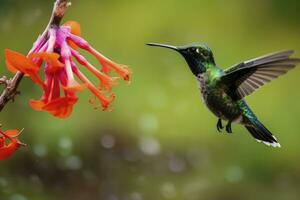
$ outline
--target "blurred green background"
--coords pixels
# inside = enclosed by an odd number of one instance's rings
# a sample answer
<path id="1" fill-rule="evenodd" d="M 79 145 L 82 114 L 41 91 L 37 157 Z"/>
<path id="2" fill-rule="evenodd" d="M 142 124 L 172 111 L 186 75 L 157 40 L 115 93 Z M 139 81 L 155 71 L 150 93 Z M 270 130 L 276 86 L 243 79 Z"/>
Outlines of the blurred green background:
<path id="1" fill-rule="evenodd" d="M 179 0 L 153 0 L 149 1 L 127 0 L 72 0 L 72 6 L 64 20 L 75 20 L 81 23 L 83 36 L 97 49 L 116 62 L 130 65 L 133 72 L 132 85 L 122 83 L 113 90 L 117 94 L 112 113 L 95 110 L 88 102 L 89 92 L 80 93 L 80 101 L 75 107 L 73 115 L 68 120 L 58 120 L 46 113 L 33 111 L 27 103 L 32 98 L 39 99 L 42 90 L 28 79 L 24 79 L 21 85 L 22 96 L 18 97 L 14 104 L 10 103 L 1 114 L 0 120 L 4 126 L 4 130 L 14 128 L 25 128 L 21 140 L 30 146 L 22 148 L 11 159 L 0 162 L 0 200 L 87 200 L 215 200 L 256 199 L 291 200 L 300 198 L 300 164 L 299 153 L 300 149 L 299 118 L 300 105 L 299 101 L 300 69 L 297 68 L 287 75 L 265 86 L 246 100 L 260 119 L 277 137 L 283 147 L 277 150 L 257 143 L 242 126 L 233 125 L 234 135 L 220 134 L 215 129 L 216 119 L 201 102 L 195 80 L 183 59 L 173 51 L 144 46 L 148 42 L 160 42 L 179 45 L 195 42 L 205 42 L 213 49 L 217 63 L 224 68 L 243 60 L 250 59 L 271 52 L 290 48 L 296 50 L 296 56 L 300 56 L 300 0 L 233 0 L 229 1 L 215 0 L 210 1 L 198 0 L 183 1 Z M 0 50 L 8 48 L 24 53 L 28 52 L 36 38 L 45 28 L 52 10 L 53 0 L 0 0 Z M 0 74 L 11 76 L 6 69 L 2 55 Z"/>

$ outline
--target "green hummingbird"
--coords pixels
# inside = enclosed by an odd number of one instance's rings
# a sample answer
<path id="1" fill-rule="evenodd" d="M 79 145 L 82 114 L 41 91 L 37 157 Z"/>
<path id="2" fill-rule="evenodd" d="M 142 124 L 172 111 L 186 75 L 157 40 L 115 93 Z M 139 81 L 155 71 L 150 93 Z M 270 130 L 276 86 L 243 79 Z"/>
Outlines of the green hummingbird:
<path id="1" fill-rule="evenodd" d="M 162 47 L 174 50 L 178 52 L 183 56 L 197 80 L 203 101 L 208 108 L 214 115 L 218 117 L 217 129 L 220 133 L 223 128 L 222 120 L 228 121 L 226 128 L 226 133 L 232 133 L 231 124 L 236 123 L 244 125 L 249 132 L 258 142 L 262 142 L 268 146 L 281 147 L 277 140 L 269 130 L 262 124 L 251 110 L 244 99 L 246 97 L 265 84 L 278 77 L 286 73 L 300 63 L 300 58 L 290 58 L 294 52 L 293 50 L 283 51 L 274 53 L 236 64 L 233 66 L 225 70 L 221 69 L 215 62 L 214 56 L 212 51 L 207 45 L 201 44 L 194 44 L 183 46 L 176 46 L 154 43 L 149 43 L 146 45 Z"/>

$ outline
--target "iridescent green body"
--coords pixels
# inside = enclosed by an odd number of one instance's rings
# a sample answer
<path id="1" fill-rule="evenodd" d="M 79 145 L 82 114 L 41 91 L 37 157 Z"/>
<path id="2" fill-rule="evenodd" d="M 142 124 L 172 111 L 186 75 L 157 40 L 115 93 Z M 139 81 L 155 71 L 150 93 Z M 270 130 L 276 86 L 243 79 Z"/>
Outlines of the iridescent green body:
<path id="1" fill-rule="evenodd" d="M 227 85 L 222 85 L 221 78 L 225 73 L 223 70 L 214 64 L 210 63 L 205 63 L 206 73 L 198 74 L 197 79 L 203 100 L 205 104 L 209 109 L 213 113 L 219 118 L 223 120 L 239 123 L 246 124 L 248 121 L 248 117 L 255 118 L 255 116 L 246 103 L 243 99 L 235 101 L 226 91 L 228 91 Z"/>
<path id="2" fill-rule="evenodd" d="M 222 120 L 227 120 L 226 131 L 232 134 L 231 125 L 232 122 L 236 123 L 243 124 L 252 136 L 258 141 L 273 147 L 280 147 L 280 145 L 272 134 L 256 117 L 245 102 L 244 98 L 266 83 L 286 73 L 300 63 L 300 58 L 289 58 L 294 53 L 291 50 L 287 51 L 278 52 L 264 56 L 240 63 L 228 69 L 224 70 L 218 67 L 215 62 L 213 54 L 210 48 L 205 45 L 199 44 L 195 44 L 178 47 L 162 44 L 150 43 L 149 46 L 158 46 L 175 50 L 181 54 L 185 59 L 189 67 L 193 74 L 197 79 L 203 100 L 205 104 L 213 114 L 218 117 L 217 128 L 219 132 L 223 129 Z"/>

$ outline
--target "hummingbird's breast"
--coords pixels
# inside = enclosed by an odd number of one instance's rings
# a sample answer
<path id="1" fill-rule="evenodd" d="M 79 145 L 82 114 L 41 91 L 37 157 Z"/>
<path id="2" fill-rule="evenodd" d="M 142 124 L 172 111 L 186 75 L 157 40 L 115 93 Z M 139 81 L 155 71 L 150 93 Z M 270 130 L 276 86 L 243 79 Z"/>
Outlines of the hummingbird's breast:
<path id="1" fill-rule="evenodd" d="M 229 120 L 234 121 L 239 118 L 241 117 L 241 110 L 237 102 L 233 101 L 231 97 L 227 95 L 225 91 L 221 86 L 217 84 L 213 84 L 210 78 L 207 74 L 203 73 L 205 74 L 200 74 L 197 76 L 197 80 L 198 84 L 201 94 L 202 99 L 204 103 L 214 115 L 224 120 Z"/>
<path id="2" fill-rule="evenodd" d="M 197 77 L 198 85 L 199 91 L 200 89 L 202 100 L 203 98 L 204 103 L 206 103 L 207 92 L 207 88 L 205 82 L 205 78 L 204 74 L 199 74 Z"/>

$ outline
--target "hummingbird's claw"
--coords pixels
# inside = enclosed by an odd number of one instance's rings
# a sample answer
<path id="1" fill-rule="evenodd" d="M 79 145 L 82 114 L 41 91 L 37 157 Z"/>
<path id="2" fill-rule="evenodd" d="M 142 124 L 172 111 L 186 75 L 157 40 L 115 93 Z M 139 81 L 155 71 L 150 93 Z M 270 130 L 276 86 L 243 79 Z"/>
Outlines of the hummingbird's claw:
<path id="1" fill-rule="evenodd" d="M 217 128 L 218 132 L 222 132 L 223 127 L 224 128 L 222 124 L 222 120 L 220 118 L 217 123 Z"/>
<path id="2" fill-rule="evenodd" d="M 230 120 L 226 126 L 226 132 L 228 133 L 232 133 L 231 123 Z"/>

